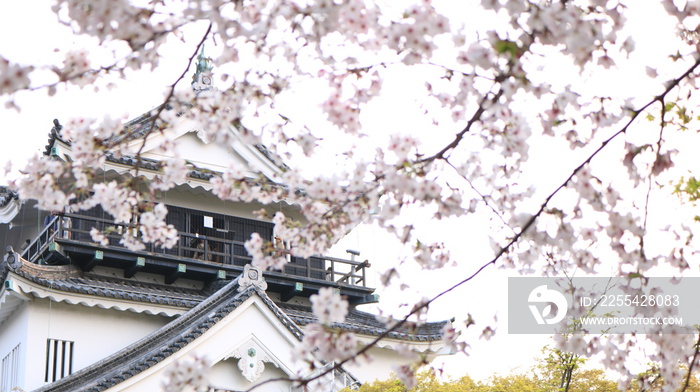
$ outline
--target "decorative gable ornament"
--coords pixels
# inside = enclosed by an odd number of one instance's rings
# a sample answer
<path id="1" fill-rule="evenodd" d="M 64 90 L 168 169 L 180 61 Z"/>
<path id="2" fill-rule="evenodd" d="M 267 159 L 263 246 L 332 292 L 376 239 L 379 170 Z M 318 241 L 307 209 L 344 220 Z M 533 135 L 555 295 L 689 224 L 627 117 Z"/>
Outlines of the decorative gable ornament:
<path id="1" fill-rule="evenodd" d="M 277 367 L 279 366 L 258 343 L 253 335 L 249 340 L 238 347 L 231 355 L 233 358 L 239 358 L 238 367 L 245 379 L 252 383 L 258 380 L 265 369 L 265 363 L 271 363 Z"/>
<path id="2" fill-rule="evenodd" d="M 267 284 L 264 280 L 262 273 L 259 269 L 253 267 L 249 264 L 245 264 L 243 273 L 238 277 L 238 292 L 242 292 L 252 286 L 263 291 L 267 290 Z"/>

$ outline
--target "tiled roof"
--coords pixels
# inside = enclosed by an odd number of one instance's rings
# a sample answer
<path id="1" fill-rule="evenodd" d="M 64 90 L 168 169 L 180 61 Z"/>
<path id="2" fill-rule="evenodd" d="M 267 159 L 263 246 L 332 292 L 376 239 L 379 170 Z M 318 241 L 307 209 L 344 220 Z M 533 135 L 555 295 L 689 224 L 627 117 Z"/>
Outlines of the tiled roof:
<path id="1" fill-rule="evenodd" d="M 387 329 L 386 325 L 375 317 L 375 315 L 355 309 L 351 309 L 343 323 L 336 324 L 337 328 L 360 334 L 372 336 L 378 336 L 384 333 Z M 410 326 L 400 326 L 394 331 L 388 333 L 387 337 L 401 340 L 427 342 L 440 340 L 442 337 L 442 329 L 445 323 L 445 321 L 426 323 L 414 327 Z M 282 303 L 277 305 L 298 325 L 304 326 L 317 320 L 310 307 Z"/>
<path id="2" fill-rule="evenodd" d="M 84 294 L 113 299 L 120 299 L 152 304 L 191 308 L 203 301 L 211 294 L 212 289 L 208 287 L 201 290 L 191 289 L 174 286 L 109 277 L 101 276 L 91 273 L 84 273 L 79 268 L 70 265 L 62 266 L 44 266 L 25 262 L 23 266 L 18 272 L 19 275 L 44 287 L 69 293 Z"/>
<path id="3" fill-rule="evenodd" d="M 149 133 L 150 133 L 154 126 L 155 126 L 156 131 L 160 126 L 156 120 L 155 122 L 154 115 L 165 110 L 171 110 L 170 105 L 163 108 L 163 104 L 138 117 L 129 121 L 125 125 L 125 131 L 123 134 L 113 138 L 109 141 L 116 142 L 131 141 L 140 138 Z"/>
<path id="4" fill-rule="evenodd" d="M 142 302 L 192 308 L 160 329 L 114 354 L 65 378 L 41 388 L 35 392 L 101 392 L 146 370 L 167 358 L 203 334 L 253 295 L 257 295 L 276 316 L 283 326 L 299 340 L 303 339 L 303 332 L 299 327 L 313 322 L 315 318 L 309 307 L 273 302 L 263 290 L 249 289 L 237 294 L 238 281 L 215 281 L 201 290 L 188 289 L 165 285 L 101 276 L 83 272 L 75 266 L 47 266 L 25 263 L 17 273 L 26 279 L 48 288 L 61 291 Z M 349 313 L 344 323 L 338 324 L 339 328 L 366 335 L 377 336 L 386 331 L 386 327 L 371 314 L 353 309 Z M 403 327 L 386 335 L 390 338 L 419 342 L 430 342 L 440 339 L 443 322 L 425 324 L 415 329 Z"/>
<path id="5" fill-rule="evenodd" d="M 298 339 L 303 338 L 303 333 L 281 309 L 274 304 L 264 292 L 252 286 L 241 292 L 237 293 L 238 279 L 228 283 L 195 307 L 162 328 L 112 355 L 92 365 L 53 383 L 38 389 L 34 392 L 100 392 L 112 387 L 148 369 L 169 357 L 202 335 L 254 295 L 258 296 L 294 335 Z M 354 379 L 350 373 L 345 374 Z"/>
<path id="6" fill-rule="evenodd" d="M 110 299 L 119 299 L 159 305 L 193 308 L 221 288 L 228 281 L 214 281 L 200 290 L 103 276 L 83 272 L 75 266 L 47 266 L 25 263 L 18 273 L 25 278 L 44 287 L 69 293 L 93 295 Z M 336 325 L 341 329 L 360 334 L 377 337 L 386 331 L 387 327 L 372 314 L 351 308 L 344 323 Z M 432 322 L 414 326 L 402 326 L 389 333 L 387 337 L 406 341 L 425 342 L 436 341 L 441 339 L 444 322 Z M 295 326 L 304 326 L 316 320 L 311 308 L 300 305 L 285 303 L 276 303 L 270 308 L 279 308 L 283 314 L 277 314 L 284 324 L 286 316 L 294 322 L 294 326 L 287 326 L 294 335 L 299 333 Z"/>

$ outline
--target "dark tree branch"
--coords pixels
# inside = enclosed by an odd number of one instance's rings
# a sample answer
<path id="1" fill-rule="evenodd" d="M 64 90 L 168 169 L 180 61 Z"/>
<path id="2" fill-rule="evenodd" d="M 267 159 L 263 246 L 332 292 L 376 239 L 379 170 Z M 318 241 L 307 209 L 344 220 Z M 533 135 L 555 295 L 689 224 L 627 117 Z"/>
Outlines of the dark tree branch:
<path id="1" fill-rule="evenodd" d="M 517 233 L 516 230 L 507 223 L 501 213 L 495 209 L 495 207 L 491 205 L 486 195 L 482 194 L 476 187 L 473 182 L 458 170 L 448 159 L 443 159 L 447 164 L 452 167 L 459 176 L 465 180 L 475 193 L 477 193 L 482 200 L 491 211 L 497 216 L 504 226 L 509 228 L 514 234 Z"/>
<path id="2" fill-rule="evenodd" d="M 444 159 L 449 151 L 457 147 L 467 133 L 471 130 L 475 123 L 481 120 L 481 117 L 488 107 L 498 101 L 504 92 L 501 88 L 493 96 L 489 98 L 490 93 L 485 94 L 482 98 L 477 109 L 462 130 L 456 134 L 454 140 L 435 154 L 420 160 L 416 163 L 422 163 L 431 162 L 438 159 Z M 497 82 L 501 79 L 499 78 Z"/>
<path id="3" fill-rule="evenodd" d="M 434 296 L 430 299 L 415 306 L 407 315 L 359 350 L 354 356 L 338 362 L 332 367 L 310 379 L 305 379 L 304 383 L 308 383 L 325 375 L 334 370 L 339 369 L 357 356 L 361 356 L 396 329 L 408 322 L 409 318 L 418 313 L 440 298 L 473 279 L 489 266 L 496 263 L 504 254 L 508 253 L 515 244 L 521 239 L 524 234 L 536 221 L 538 217 L 542 215 L 552 198 L 568 185 L 582 168 L 588 164 L 613 140 L 627 131 L 638 117 L 656 102 L 662 102 L 668 93 L 678 86 L 680 82 L 692 74 L 700 64 L 700 58 L 679 77 L 667 83 L 664 92 L 652 99 L 638 110 L 633 111 L 628 121 L 616 132 L 601 143 L 581 164 L 577 166 L 565 180 L 545 198 L 538 211 L 534 213 L 515 235 L 487 262 L 480 266 L 475 272 Z M 485 103 L 488 97 L 484 97 L 480 106 L 463 130 L 455 137 L 454 141 L 432 157 L 419 161 L 422 162 L 444 158 L 444 153 L 457 146 L 464 136 L 485 110 Z M 496 102 L 502 93 L 502 89 L 489 101 Z M 301 380 L 292 380 L 299 382 Z"/>

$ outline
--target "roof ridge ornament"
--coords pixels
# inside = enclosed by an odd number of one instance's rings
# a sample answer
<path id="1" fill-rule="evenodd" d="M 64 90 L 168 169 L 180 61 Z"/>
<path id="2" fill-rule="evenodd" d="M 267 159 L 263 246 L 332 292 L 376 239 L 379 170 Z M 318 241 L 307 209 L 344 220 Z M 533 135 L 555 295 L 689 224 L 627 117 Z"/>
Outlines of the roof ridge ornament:
<path id="1" fill-rule="evenodd" d="M 0 270 L 0 276 L 2 276 L 4 272 L 4 265 L 8 265 L 9 269 L 15 272 L 19 271 L 23 264 L 22 260 L 19 254 L 15 252 L 12 246 L 7 246 L 6 253 L 3 258 L 4 264 Z"/>
<path id="2" fill-rule="evenodd" d="M 213 88 L 212 83 L 212 74 L 213 66 L 211 58 L 204 55 L 204 45 L 202 45 L 201 50 L 197 58 L 196 69 L 192 79 L 192 85 L 195 92 L 199 92 L 204 90 L 208 90 Z"/>
<path id="3" fill-rule="evenodd" d="M 260 270 L 251 266 L 251 264 L 245 264 L 243 273 L 238 277 L 238 292 L 242 292 L 252 286 L 264 292 L 267 288 L 267 284 L 264 279 Z"/>

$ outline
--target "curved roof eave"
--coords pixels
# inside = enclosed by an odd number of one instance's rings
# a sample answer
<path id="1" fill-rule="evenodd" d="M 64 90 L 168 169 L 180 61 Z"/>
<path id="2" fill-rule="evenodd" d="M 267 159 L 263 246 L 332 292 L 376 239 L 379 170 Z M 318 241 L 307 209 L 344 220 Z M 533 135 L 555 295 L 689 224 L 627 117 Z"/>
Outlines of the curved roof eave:
<path id="1" fill-rule="evenodd" d="M 17 194 L 6 187 L 0 187 L 0 224 L 5 224 L 9 223 L 17 216 L 20 211 L 22 204 Z"/>
<path id="2" fill-rule="evenodd" d="M 25 297 L 48 298 L 56 302 L 64 302 L 70 304 L 165 316 L 170 317 L 179 315 L 203 301 L 209 295 L 207 291 L 141 283 L 123 279 L 86 274 L 74 265 L 39 265 L 22 260 L 22 265 L 19 269 L 9 272 L 6 280 L 11 282 L 12 291 Z"/>

